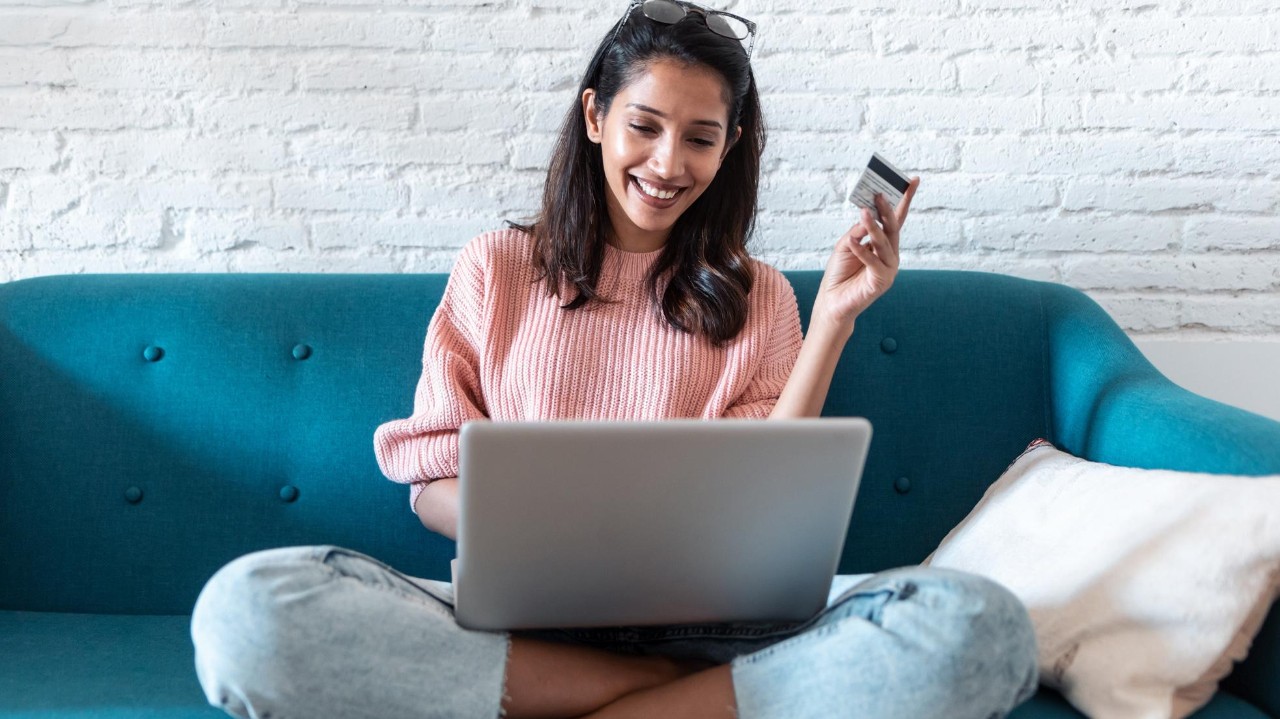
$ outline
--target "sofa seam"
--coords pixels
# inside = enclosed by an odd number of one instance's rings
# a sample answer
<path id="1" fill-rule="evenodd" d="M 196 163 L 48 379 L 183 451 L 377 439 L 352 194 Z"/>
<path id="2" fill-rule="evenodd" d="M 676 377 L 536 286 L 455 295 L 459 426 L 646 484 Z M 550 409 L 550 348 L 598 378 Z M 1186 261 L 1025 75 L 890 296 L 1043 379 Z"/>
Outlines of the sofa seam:
<path id="1" fill-rule="evenodd" d="M 1050 386 L 1050 359 L 1048 336 L 1048 324 L 1044 301 L 1045 285 L 1042 281 L 1039 286 L 1037 295 L 1041 326 L 1042 394 L 1044 405 L 1044 417 L 1045 427 L 1044 431 L 1050 441 L 1056 443 L 1057 439 L 1054 430 L 1054 414 L 1053 401 Z"/>

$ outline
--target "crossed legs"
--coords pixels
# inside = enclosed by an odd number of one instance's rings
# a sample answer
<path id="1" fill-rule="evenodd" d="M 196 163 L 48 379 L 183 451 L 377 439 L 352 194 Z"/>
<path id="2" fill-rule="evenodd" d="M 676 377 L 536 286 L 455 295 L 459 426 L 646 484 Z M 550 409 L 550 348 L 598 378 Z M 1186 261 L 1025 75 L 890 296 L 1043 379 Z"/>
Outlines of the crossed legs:
<path id="1" fill-rule="evenodd" d="M 653 652 L 640 656 L 498 632 L 471 631 L 456 625 L 451 604 L 428 585 L 355 551 L 329 545 L 272 549 L 247 555 L 226 565 L 207 583 L 194 608 L 191 627 L 198 678 L 210 703 L 238 717 L 384 719 L 399 717 L 587 717 L 611 719 L 633 716 L 747 717 L 906 716 L 986 719 L 1003 715 L 1035 692 L 1037 675 L 1035 637 L 1025 609 L 1011 593 L 986 579 L 948 570 L 916 566 L 883 572 L 856 586 L 801 633 L 738 656 L 727 664 L 679 660 Z"/>
<path id="2" fill-rule="evenodd" d="M 507 664 L 502 708 L 506 719 L 546 719 L 587 716 L 597 719 L 619 719 L 630 716 L 697 717 L 735 717 L 730 666 L 694 660 L 680 660 L 663 656 L 629 656 L 594 648 L 516 637 L 512 637 Z"/>

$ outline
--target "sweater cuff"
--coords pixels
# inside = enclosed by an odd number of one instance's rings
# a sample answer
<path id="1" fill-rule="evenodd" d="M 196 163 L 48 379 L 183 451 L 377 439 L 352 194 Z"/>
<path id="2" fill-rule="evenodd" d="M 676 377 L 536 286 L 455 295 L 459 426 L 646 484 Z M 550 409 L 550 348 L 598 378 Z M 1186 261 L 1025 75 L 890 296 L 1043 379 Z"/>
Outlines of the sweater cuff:
<path id="1" fill-rule="evenodd" d="M 422 493 L 428 484 L 436 480 L 413 481 L 410 485 L 409 501 L 411 510 L 416 516 L 416 502 L 418 498 Z"/>

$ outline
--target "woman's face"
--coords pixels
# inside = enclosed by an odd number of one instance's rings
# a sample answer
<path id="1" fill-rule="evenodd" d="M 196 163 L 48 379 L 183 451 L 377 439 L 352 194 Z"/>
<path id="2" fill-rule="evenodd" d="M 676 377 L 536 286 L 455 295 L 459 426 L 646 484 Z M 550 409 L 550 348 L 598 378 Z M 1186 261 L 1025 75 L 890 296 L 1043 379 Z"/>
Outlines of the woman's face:
<path id="1" fill-rule="evenodd" d="M 621 248 L 628 251 L 649 251 L 661 248 L 678 217 L 704 192 L 715 176 L 729 147 L 727 91 L 724 81 L 714 70 L 700 65 L 687 65 L 665 58 L 650 63 L 646 71 L 616 94 L 608 114 L 600 118 L 595 107 L 595 90 L 586 89 L 582 98 L 589 139 L 601 145 L 609 216 Z M 732 137 L 736 142 L 741 130 L 735 128 Z"/>

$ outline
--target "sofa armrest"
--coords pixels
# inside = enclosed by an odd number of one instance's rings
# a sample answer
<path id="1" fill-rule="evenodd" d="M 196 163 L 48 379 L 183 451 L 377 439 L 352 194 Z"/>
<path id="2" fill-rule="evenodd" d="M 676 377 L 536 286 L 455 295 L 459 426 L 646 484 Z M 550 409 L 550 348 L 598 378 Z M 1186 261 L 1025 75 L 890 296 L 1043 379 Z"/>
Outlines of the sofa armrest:
<path id="1" fill-rule="evenodd" d="M 1154 376 L 1131 376 L 1105 386 L 1090 404 L 1088 425 L 1081 437 L 1082 456 L 1092 460 L 1123 466 L 1169 469 L 1183 471 L 1257 476 L 1280 474 L 1280 422 L 1194 394 L 1158 374 Z"/>
<path id="2" fill-rule="evenodd" d="M 1087 295 L 1066 286 L 1044 283 L 1041 294 L 1048 370 L 1046 391 L 1050 400 L 1052 441 L 1060 448 L 1088 460 L 1122 466 L 1253 476 L 1280 474 L 1280 422 L 1194 394 L 1162 376 L 1110 316 Z M 1246 658 L 1224 682 L 1224 688 L 1280 718 L 1280 609 L 1272 607 Z"/>
<path id="3" fill-rule="evenodd" d="M 1088 296 L 1063 284 L 1041 283 L 1048 373 L 1046 378 L 1051 416 L 1049 424 L 1056 445 L 1082 458 L 1123 466 L 1242 475 L 1280 474 L 1280 422 L 1194 394 L 1169 381 L 1147 359 L 1109 315 Z"/>

